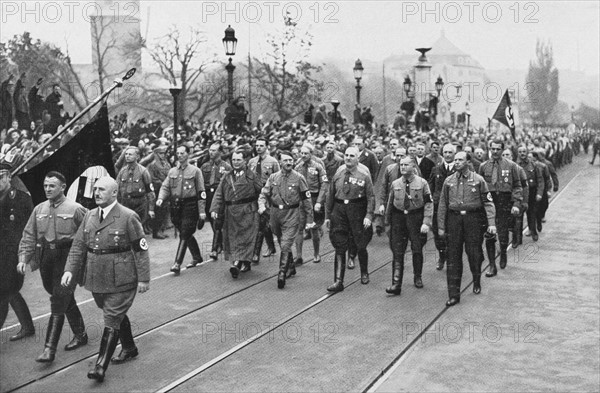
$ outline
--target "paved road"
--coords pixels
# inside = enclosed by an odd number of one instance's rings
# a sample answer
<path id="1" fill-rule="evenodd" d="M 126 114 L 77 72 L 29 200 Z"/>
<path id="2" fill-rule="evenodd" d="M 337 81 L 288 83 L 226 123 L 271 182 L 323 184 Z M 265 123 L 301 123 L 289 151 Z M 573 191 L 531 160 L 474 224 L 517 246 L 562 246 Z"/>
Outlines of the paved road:
<path id="1" fill-rule="evenodd" d="M 465 293 L 459 306 L 445 310 L 446 293 L 445 272 L 436 271 L 433 241 L 427 243 L 423 290 L 413 287 L 409 262 L 401 297 L 390 297 L 383 293 L 391 278 L 390 253 L 386 237 L 375 238 L 369 248 L 371 259 L 371 284 L 360 285 L 358 269 L 347 272 L 347 290 L 333 296 L 324 290 L 334 276 L 330 244 L 326 241 L 324 262 L 302 266 L 282 291 L 276 288 L 277 257 L 266 259 L 239 280 L 232 280 L 223 261 L 209 262 L 173 278 L 168 272 L 176 243 L 175 239 L 151 242 L 153 277 L 151 291 L 137 298 L 131 312 L 140 357 L 126 364 L 109 368 L 105 382 L 100 386 L 84 377 L 96 356 L 102 324 L 101 315 L 84 289 L 76 291 L 91 339 L 90 345 L 73 352 L 58 351 L 56 362 L 46 367 L 33 361 L 42 349 L 49 306 L 37 273 L 28 275 L 23 293 L 39 323 L 38 336 L 12 344 L 5 339 L 16 331 L 14 315 L 6 324 L 0 349 L 0 391 L 153 391 L 328 391 L 363 390 L 370 387 L 386 390 L 588 390 L 598 376 L 598 167 L 590 168 L 583 157 L 561 172 L 562 184 L 573 181 L 551 206 L 548 224 L 536 245 L 527 237 L 525 246 L 510 253 L 509 267 L 495 278 L 483 280 L 483 294 L 475 297 L 470 291 L 471 280 L 466 273 L 463 282 Z M 448 366 L 454 358 L 466 359 L 456 371 Z M 466 337 L 465 322 L 472 322 L 473 343 Z M 197 238 L 209 248 L 209 231 L 205 230 Z M 561 351 L 555 366 L 550 350 Z M 536 388 L 531 373 L 545 383 Z M 477 369 L 476 377 L 467 377 L 465 370 Z M 69 331 L 64 329 L 61 345 L 67 343 Z M 497 326 L 503 330 L 497 341 L 494 335 Z M 417 337 L 431 325 L 431 332 Z M 463 335 L 456 340 L 457 326 Z M 385 369 L 393 371 L 379 378 Z"/>
<path id="2" fill-rule="evenodd" d="M 515 262 L 495 278 L 484 280 L 483 295 L 488 299 L 484 302 L 469 301 L 447 310 L 417 341 L 373 390 L 378 392 L 439 391 L 560 391 L 595 392 L 600 391 L 600 296 L 599 292 L 600 232 L 600 171 L 598 166 L 591 167 L 584 162 L 582 171 L 578 173 L 552 204 L 548 214 L 547 229 L 542 232 L 538 243 L 529 243 L 513 252 Z M 416 338 L 418 332 L 408 323 L 404 329 L 411 332 L 408 338 Z"/>

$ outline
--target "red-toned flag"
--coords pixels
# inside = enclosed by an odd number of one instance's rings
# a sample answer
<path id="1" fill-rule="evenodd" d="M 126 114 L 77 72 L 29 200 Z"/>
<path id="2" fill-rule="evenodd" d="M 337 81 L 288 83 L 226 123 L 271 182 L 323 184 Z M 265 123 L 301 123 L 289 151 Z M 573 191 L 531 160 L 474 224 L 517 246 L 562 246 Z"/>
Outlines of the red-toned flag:
<path id="1" fill-rule="evenodd" d="M 35 205 L 46 200 L 43 185 L 45 175 L 51 171 L 57 171 L 63 174 L 67 181 L 67 189 L 87 169 L 94 166 L 103 166 L 114 179 L 115 172 L 112 155 L 107 106 L 105 102 L 95 116 L 73 138 L 47 158 L 26 172 L 18 175 L 29 191 Z M 77 201 L 81 203 L 79 195 Z"/>
<path id="2" fill-rule="evenodd" d="M 513 139 L 516 139 L 515 132 L 515 121 L 508 90 L 506 90 L 505 94 L 501 100 L 497 109 L 492 118 L 500 122 L 505 125 L 510 129 Z"/>

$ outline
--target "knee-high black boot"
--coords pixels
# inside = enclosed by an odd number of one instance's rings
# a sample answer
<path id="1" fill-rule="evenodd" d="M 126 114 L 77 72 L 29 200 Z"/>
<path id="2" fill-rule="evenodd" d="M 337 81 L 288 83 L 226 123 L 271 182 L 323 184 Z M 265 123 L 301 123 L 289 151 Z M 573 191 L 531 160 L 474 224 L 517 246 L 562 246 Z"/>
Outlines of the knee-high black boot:
<path id="1" fill-rule="evenodd" d="M 23 338 L 35 335 L 35 328 L 32 319 L 30 311 L 27 304 L 21 294 L 18 292 L 11 296 L 9 302 L 19 321 L 21 328 L 19 332 L 15 335 L 9 338 L 10 341 L 17 341 Z"/>
<path id="2" fill-rule="evenodd" d="M 47 363 L 51 362 L 55 359 L 55 355 L 58 343 L 62 330 L 64 322 L 65 316 L 64 314 L 51 314 L 49 321 L 44 350 L 42 354 L 36 358 L 37 362 Z"/>
<path id="3" fill-rule="evenodd" d="M 333 292 L 339 292 L 344 290 L 344 287 L 343 283 L 345 274 L 346 262 L 346 257 L 345 252 L 336 252 L 335 256 L 334 265 L 334 283 L 327 288 L 328 291 Z"/>
<path id="4" fill-rule="evenodd" d="M 85 330 L 85 326 L 83 318 L 81 313 L 74 298 L 71 298 L 69 305 L 65 313 L 67 319 L 74 335 L 73 339 L 64 347 L 65 351 L 69 351 L 74 350 L 88 343 L 88 337 Z"/>
<path id="5" fill-rule="evenodd" d="M 361 274 L 361 284 L 367 284 L 370 282 L 368 270 L 368 254 L 366 249 L 364 250 L 359 250 L 358 252 L 358 256 Z"/>
<path id="6" fill-rule="evenodd" d="M 171 267 L 170 271 L 174 273 L 176 274 L 174 275 L 179 275 L 182 262 L 183 262 L 187 248 L 187 241 L 180 238 L 180 239 L 178 247 L 176 254 L 174 265 Z"/>
<path id="7" fill-rule="evenodd" d="M 423 288 L 422 277 L 423 255 L 421 254 L 413 253 L 412 256 L 413 265 L 414 277 L 414 283 L 415 287 L 419 288 Z"/>
<path id="8" fill-rule="evenodd" d="M 265 253 L 263 256 L 267 257 L 275 254 L 276 253 L 276 249 L 275 247 L 273 233 L 271 229 L 267 226 L 264 237 L 266 244 L 267 242 L 268 249 L 268 253 Z"/>
<path id="9" fill-rule="evenodd" d="M 203 262 L 203 260 L 199 246 L 194 236 L 192 236 L 188 239 L 187 244 L 189 249 L 192 256 L 192 262 L 185 267 L 190 268 L 191 268 L 202 262 Z"/>
<path id="10" fill-rule="evenodd" d="M 481 282 L 480 280 L 481 276 L 479 275 L 474 275 L 473 278 L 473 293 L 476 294 L 480 294 L 481 292 Z"/>
<path id="11" fill-rule="evenodd" d="M 219 251 L 218 252 L 219 246 L 219 237 L 220 231 L 216 230 L 214 230 L 211 248 L 210 258 L 216 260 L 218 259 L 218 255 Z"/>
<path id="12" fill-rule="evenodd" d="M 500 244 L 500 260 L 499 265 L 501 269 L 505 269 L 507 264 L 507 245 L 505 244 Z"/>
<path id="13" fill-rule="evenodd" d="M 289 278 L 295 275 L 296 275 L 296 270 L 292 252 L 289 252 L 288 255 L 288 259 L 287 264 L 288 262 L 288 267 L 287 271 L 286 278 Z"/>
<path id="14" fill-rule="evenodd" d="M 260 260 L 260 254 L 264 237 L 263 233 L 259 229 L 255 242 L 254 253 L 253 257 L 252 262 L 258 264 Z"/>
<path id="15" fill-rule="evenodd" d="M 138 350 L 135 344 L 134 339 L 132 333 L 130 321 L 127 315 L 126 315 L 120 324 L 119 335 L 122 347 L 119 355 L 111 359 L 112 364 L 119 364 L 138 356 Z"/>
<path id="16" fill-rule="evenodd" d="M 93 370 L 89 371 L 87 375 L 89 379 L 94 379 L 99 382 L 103 382 L 106 370 L 117 345 L 120 333 L 118 329 L 107 327 L 105 327 L 101 341 L 100 348 L 96 364 Z"/>
<path id="17" fill-rule="evenodd" d="M 446 250 L 444 249 L 440 249 L 439 252 L 439 259 L 436 268 L 438 270 L 442 270 L 447 259 L 446 252 Z"/>
<path id="18" fill-rule="evenodd" d="M 497 275 L 497 268 L 495 262 L 495 256 L 496 258 L 495 251 L 496 253 L 495 246 L 496 239 L 495 235 L 488 235 L 487 232 L 484 236 L 486 249 L 487 254 L 489 263 L 489 270 L 486 274 L 486 277 L 493 277 Z"/>
<path id="19" fill-rule="evenodd" d="M 285 286 L 286 277 L 288 269 L 288 266 L 290 258 L 289 253 L 286 253 L 282 251 L 280 254 L 279 275 L 278 273 L 278 288 L 282 290 Z"/>
<path id="20" fill-rule="evenodd" d="M 524 219 L 523 214 L 519 216 L 515 217 L 515 224 L 513 232 L 512 242 L 512 246 L 513 248 L 517 248 L 522 242 L 523 220 Z"/>
<path id="21" fill-rule="evenodd" d="M 318 229 L 311 229 L 312 234 L 312 238 L 314 253 L 314 258 L 313 262 L 316 263 L 320 262 L 320 235 L 319 237 Z"/>
<path id="22" fill-rule="evenodd" d="M 394 257 L 392 263 L 392 285 L 386 289 L 386 293 L 396 295 L 401 295 L 401 288 L 403 279 L 404 259 L 404 253 L 400 256 Z"/>
<path id="23" fill-rule="evenodd" d="M 218 230 L 217 243 L 217 249 L 216 249 L 218 254 L 222 252 L 223 250 L 223 233 L 222 229 L 220 229 Z"/>

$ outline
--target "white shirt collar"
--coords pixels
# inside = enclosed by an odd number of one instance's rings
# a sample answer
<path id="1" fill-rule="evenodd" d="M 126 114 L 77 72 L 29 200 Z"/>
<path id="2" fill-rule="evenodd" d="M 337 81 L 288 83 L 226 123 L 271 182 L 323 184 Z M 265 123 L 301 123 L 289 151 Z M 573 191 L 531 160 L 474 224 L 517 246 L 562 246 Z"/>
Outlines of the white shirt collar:
<path id="1" fill-rule="evenodd" d="M 104 208 L 98 208 L 104 212 L 104 218 L 106 218 L 107 217 L 109 213 L 117 203 L 116 199 L 113 203 Z"/>

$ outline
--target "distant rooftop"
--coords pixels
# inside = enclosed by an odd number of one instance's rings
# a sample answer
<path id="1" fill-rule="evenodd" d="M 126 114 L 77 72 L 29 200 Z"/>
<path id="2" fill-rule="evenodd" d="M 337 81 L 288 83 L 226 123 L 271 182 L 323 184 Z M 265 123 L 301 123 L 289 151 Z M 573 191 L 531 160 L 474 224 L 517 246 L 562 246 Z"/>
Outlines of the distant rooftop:
<path id="1" fill-rule="evenodd" d="M 444 30 L 442 30 L 439 38 L 430 46 L 432 49 L 427 55 L 431 63 L 442 62 L 451 64 L 455 66 L 479 68 L 483 69 L 480 63 L 469 54 L 459 48 L 446 37 Z M 386 63 L 399 63 L 400 68 L 401 68 L 400 64 L 413 66 L 419 55 L 415 52 L 413 53 L 394 54 L 383 61 Z"/>

